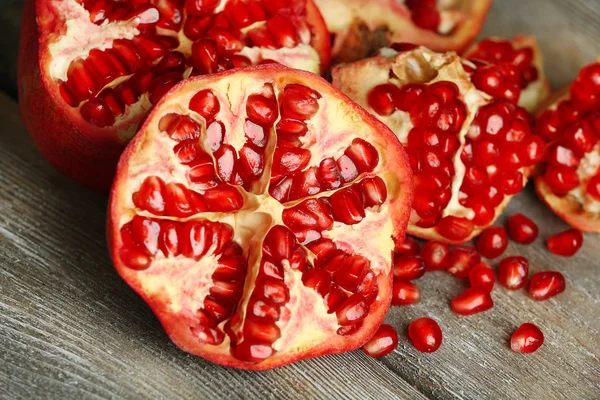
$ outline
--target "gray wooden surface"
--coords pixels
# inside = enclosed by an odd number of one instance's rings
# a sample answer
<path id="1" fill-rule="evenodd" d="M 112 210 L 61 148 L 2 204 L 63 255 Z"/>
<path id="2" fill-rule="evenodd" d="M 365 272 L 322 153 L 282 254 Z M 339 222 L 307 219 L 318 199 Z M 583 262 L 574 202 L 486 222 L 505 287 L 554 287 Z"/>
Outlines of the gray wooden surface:
<path id="1" fill-rule="evenodd" d="M 505 215 L 523 211 L 540 224 L 540 239 L 530 246 L 510 245 L 507 254 L 522 254 L 530 259 L 532 273 L 547 269 L 561 270 L 569 282 L 566 292 L 546 302 L 532 302 L 524 291 L 510 292 L 497 288 L 492 293 L 497 306 L 491 311 L 471 317 L 458 317 L 449 310 L 448 301 L 466 286 L 445 273 L 431 273 L 419 281 L 424 300 L 416 306 L 391 309 L 387 320 L 400 331 L 400 344 L 394 353 L 378 360 L 366 357 L 361 351 L 300 362 L 280 369 L 258 373 L 222 368 L 182 352 L 170 342 L 145 304 L 116 276 L 108 257 L 104 239 L 105 197 L 78 187 L 50 167 L 38 154 L 19 120 L 16 103 L 0 92 L 0 277 L 0 399 L 69 398 L 149 398 L 153 399 L 248 398 L 409 398 L 600 399 L 600 236 L 587 235 L 581 252 L 571 260 L 553 256 L 544 249 L 542 238 L 567 226 L 541 205 L 529 187 L 511 203 Z M 510 35 L 519 32 L 537 34 L 547 59 L 547 71 L 555 88 L 568 82 L 581 66 L 591 61 L 600 50 L 600 0 L 497 0 L 485 29 L 485 34 Z M 405 330 L 411 320 L 426 314 L 438 320 L 444 333 L 444 343 L 436 354 L 417 353 L 407 341 Z M 527 321 L 536 323 L 546 334 L 546 344 L 533 356 L 511 353 L 507 344 L 513 329 Z"/>

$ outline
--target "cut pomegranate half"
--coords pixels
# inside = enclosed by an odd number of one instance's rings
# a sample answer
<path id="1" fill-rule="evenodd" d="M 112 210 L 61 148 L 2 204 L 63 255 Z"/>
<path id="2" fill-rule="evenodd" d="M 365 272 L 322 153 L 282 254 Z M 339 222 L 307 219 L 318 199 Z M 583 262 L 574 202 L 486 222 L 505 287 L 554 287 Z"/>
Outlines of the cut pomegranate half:
<path id="1" fill-rule="evenodd" d="M 334 67 L 332 74 L 334 84 L 391 128 L 405 146 L 414 173 L 415 193 L 409 231 L 414 236 L 451 243 L 463 243 L 476 236 L 497 218 L 513 196 L 523 188 L 535 165 L 544 157 L 544 141 L 531 133 L 529 113 L 507 99 L 495 99 L 476 89 L 464 69 L 460 58 L 454 53 L 441 54 L 419 47 L 403 51 L 382 48 L 378 56 L 350 64 Z"/>
<path id="2" fill-rule="evenodd" d="M 492 96 L 506 99 L 517 102 L 522 107 L 531 112 L 535 111 L 540 104 L 547 99 L 550 94 L 551 89 L 543 68 L 543 56 L 534 36 L 518 35 L 509 40 L 496 37 L 487 38 L 473 46 L 464 53 L 465 67 L 476 87 Z"/>
<path id="3" fill-rule="evenodd" d="M 368 0 L 315 0 L 333 37 L 333 45 L 332 50 L 334 63 L 357 61 L 369 56 L 381 47 L 385 47 L 395 42 L 408 42 L 426 46 L 437 51 L 452 51 L 462 52 L 479 33 L 492 3 L 492 0 L 458 0 L 442 1 L 428 0 L 424 1 Z"/>
<path id="4" fill-rule="evenodd" d="M 23 19 L 19 62 L 19 88 L 22 119 L 43 155 L 57 168 L 78 181 L 99 190 L 107 190 L 113 178 L 118 157 L 148 111 L 176 83 L 191 75 L 206 74 L 266 62 L 276 62 L 292 67 L 319 73 L 327 70 L 330 57 L 330 40 L 324 21 L 312 0 L 232 0 L 210 1 L 184 0 L 123 0 L 119 1 L 65 0 L 28 0 Z"/>
<path id="5" fill-rule="evenodd" d="M 220 364 L 249 369 L 269 369 L 301 359 L 358 348 L 371 338 L 382 321 L 391 302 L 393 239 L 404 240 L 412 193 L 412 178 L 406 155 L 391 131 L 327 82 L 313 74 L 272 64 L 188 79 L 177 86 L 159 102 L 121 158 L 109 203 L 108 240 L 116 270 L 155 312 L 170 337 L 180 348 Z"/>
<path id="6" fill-rule="evenodd" d="M 600 61 L 582 68 L 574 82 L 570 86 L 559 91 L 542 107 L 538 117 L 536 129 L 539 135 L 551 143 L 540 174 L 535 179 L 536 190 L 541 199 L 558 215 L 571 225 L 579 230 L 591 232 L 600 232 Z"/>

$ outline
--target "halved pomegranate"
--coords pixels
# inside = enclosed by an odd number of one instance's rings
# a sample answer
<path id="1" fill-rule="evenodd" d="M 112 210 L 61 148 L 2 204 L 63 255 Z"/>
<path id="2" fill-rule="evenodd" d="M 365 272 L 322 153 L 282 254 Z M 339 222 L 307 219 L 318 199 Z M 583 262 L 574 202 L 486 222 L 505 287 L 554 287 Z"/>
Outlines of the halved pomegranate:
<path id="1" fill-rule="evenodd" d="M 398 44 L 392 49 L 382 49 L 376 57 L 333 68 L 333 83 L 392 129 L 407 149 L 415 181 L 415 198 L 408 233 L 419 237 L 453 243 L 462 243 L 468 241 L 494 222 L 512 197 L 523 188 L 536 163 L 543 157 L 544 141 L 531 133 L 529 114 L 507 99 L 496 99 L 476 89 L 464 69 L 460 58 L 454 53 L 438 54 L 424 48 Z"/>
<path id="2" fill-rule="evenodd" d="M 542 109 L 538 117 L 536 130 L 550 145 L 543 170 L 535 179 L 536 191 L 543 201 L 558 215 L 574 227 L 583 231 L 600 232 L 600 61 L 582 68 L 574 82 L 554 95 Z"/>
<path id="3" fill-rule="evenodd" d="M 496 37 L 487 38 L 468 49 L 463 56 L 466 60 L 465 67 L 476 87 L 494 97 L 504 98 L 516 102 L 530 112 L 535 111 L 540 104 L 550 95 L 551 88 L 543 70 L 543 56 L 534 36 L 518 35 L 509 40 Z"/>
<path id="4" fill-rule="evenodd" d="M 78 181 L 99 190 L 107 190 L 113 178 L 119 155 L 150 108 L 176 83 L 191 75 L 205 74 L 265 62 L 278 62 L 285 65 L 318 73 L 326 71 L 330 56 L 329 35 L 321 15 L 312 0 L 213 0 L 209 1 L 187 0 L 28 0 L 24 11 L 19 62 L 19 100 L 23 121 L 43 155 L 57 168 Z"/>
<path id="5" fill-rule="evenodd" d="M 395 42 L 407 42 L 420 44 L 438 51 L 452 51 L 462 52 L 479 33 L 493 0 L 446 0 L 442 1 L 430 0 L 315 0 L 333 37 L 332 53 L 334 63 L 350 62 L 362 59 L 371 55 L 380 48 Z"/>
<path id="6" fill-rule="evenodd" d="M 108 240 L 116 270 L 149 304 L 174 342 L 183 349 L 220 364 L 248 369 L 269 369 L 304 358 L 356 349 L 375 334 L 391 302 L 393 239 L 403 241 L 412 198 L 412 176 L 404 150 L 390 130 L 317 75 L 273 64 L 191 78 L 174 87 L 157 105 L 121 158 L 109 202 Z"/>

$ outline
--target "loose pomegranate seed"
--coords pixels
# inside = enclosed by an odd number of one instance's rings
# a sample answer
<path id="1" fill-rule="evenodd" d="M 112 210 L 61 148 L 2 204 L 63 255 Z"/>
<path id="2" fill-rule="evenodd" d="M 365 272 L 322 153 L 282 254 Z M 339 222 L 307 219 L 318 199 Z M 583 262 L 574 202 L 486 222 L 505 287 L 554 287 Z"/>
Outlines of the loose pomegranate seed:
<path id="1" fill-rule="evenodd" d="M 451 302 L 451 309 L 457 314 L 467 316 L 488 310 L 492 308 L 494 304 L 489 291 L 477 287 L 473 287 L 465 290 L 463 293 L 456 297 Z"/>
<path id="2" fill-rule="evenodd" d="M 451 251 L 446 262 L 446 269 L 453 275 L 461 279 L 468 277 L 471 269 L 473 267 L 481 261 L 481 257 L 477 252 L 475 248 L 467 246 L 455 246 Z"/>
<path id="3" fill-rule="evenodd" d="M 523 323 L 513 334 L 511 337 L 511 349 L 516 352 L 527 353 L 534 353 L 544 342 L 544 336 L 541 330 L 533 324 L 529 323 Z"/>
<path id="4" fill-rule="evenodd" d="M 434 352 L 439 348 L 442 343 L 442 332 L 437 322 L 432 319 L 425 317 L 414 320 L 408 327 L 408 334 L 415 348 L 420 351 L 429 353 Z"/>
<path id="5" fill-rule="evenodd" d="M 420 250 L 420 246 L 417 240 L 411 237 L 406 236 L 404 241 L 400 243 L 396 242 L 394 253 L 396 255 L 405 256 L 411 256 L 418 255 Z"/>
<path id="6" fill-rule="evenodd" d="M 529 271 L 529 263 L 527 259 L 521 256 L 512 256 L 504 259 L 500 262 L 499 266 L 498 279 L 500 284 L 510 290 L 516 290 L 522 288 L 526 284 Z"/>
<path id="7" fill-rule="evenodd" d="M 486 229 L 477 241 L 477 249 L 482 256 L 491 259 L 499 257 L 506 249 L 508 245 L 508 238 L 506 230 L 502 227 L 491 227 Z"/>
<path id="8" fill-rule="evenodd" d="M 421 293 L 420 288 L 416 285 L 410 282 L 400 281 L 396 281 L 393 283 L 392 296 L 392 305 L 408 305 L 415 304 L 419 302 L 421 298 Z"/>
<path id="9" fill-rule="evenodd" d="M 481 289 L 490 292 L 493 288 L 495 281 L 495 277 L 493 269 L 487 264 L 483 262 L 476 265 L 470 270 L 469 277 L 470 286 L 472 287 Z"/>
<path id="10" fill-rule="evenodd" d="M 566 287 L 565 277 L 560 273 L 555 271 L 545 271 L 543 272 L 538 272 L 532 276 L 529 287 L 529 295 L 536 300 L 541 301 L 545 300 L 563 292 Z"/>
<path id="11" fill-rule="evenodd" d="M 381 357 L 390 353 L 397 347 L 398 341 L 398 336 L 396 330 L 391 326 L 383 323 L 373 337 L 364 345 L 363 350 L 366 354 L 372 357 Z"/>
<path id="12" fill-rule="evenodd" d="M 394 262 L 393 273 L 395 280 L 405 281 L 409 281 L 418 279 L 424 275 L 426 271 L 424 260 L 419 256 L 414 256 L 408 255 L 404 256 L 396 257 Z"/>
<path id="13" fill-rule="evenodd" d="M 512 239 L 517 243 L 528 244 L 532 243 L 537 237 L 538 233 L 538 227 L 533 221 L 522 214 L 518 213 L 508 218 L 508 230 Z"/>
<path id="14" fill-rule="evenodd" d="M 443 243 L 435 241 L 429 241 L 422 247 L 420 255 L 424 261 L 427 271 L 443 270 L 445 269 L 446 261 L 450 252 L 449 246 Z"/>
<path id="15" fill-rule="evenodd" d="M 546 246 L 550 252 L 561 256 L 570 257 L 576 254 L 583 244 L 583 235 L 578 229 L 570 229 L 552 236 L 546 239 Z"/>

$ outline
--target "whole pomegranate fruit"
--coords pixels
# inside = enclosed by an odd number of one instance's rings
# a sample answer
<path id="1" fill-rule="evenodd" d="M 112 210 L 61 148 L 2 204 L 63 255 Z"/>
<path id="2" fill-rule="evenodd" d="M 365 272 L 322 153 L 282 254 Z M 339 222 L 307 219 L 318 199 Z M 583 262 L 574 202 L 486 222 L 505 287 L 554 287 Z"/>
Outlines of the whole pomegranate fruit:
<path id="1" fill-rule="evenodd" d="M 207 1 L 185 0 L 128 0 L 116 1 L 70 0 L 25 0 L 19 59 L 19 102 L 23 121 L 42 154 L 58 169 L 85 185 L 100 190 L 107 190 L 113 178 L 118 157 L 148 111 L 174 84 L 191 75 L 206 74 L 264 62 L 276 62 L 317 73 L 326 71 L 330 56 L 329 34 L 318 10 L 311 0 L 217 0 Z"/>
<path id="2" fill-rule="evenodd" d="M 552 96 L 539 114 L 536 129 L 539 135 L 550 142 L 542 170 L 535 180 L 536 190 L 541 199 L 558 215 L 575 228 L 583 231 L 600 232 L 600 61 L 582 68 L 574 82 L 568 87 L 563 89 Z"/>
<path id="3" fill-rule="evenodd" d="M 419 44 L 438 51 L 452 51 L 462 52 L 479 33 L 492 3 L 492 0 L 450 0 L 446 1 L 424 0 L 315 0 L 333 37 L 332 54 L 334 63 L 349 62 L 356 61 L 372 55 L 376 50 L 396 42 L 407 42 Z"/>
<path id="4" fill-rule="evenodd" d="M 509 100 L 494 98 L 476 88 L 465 71 L 461 59 L 454 53 L 436 53 L 423 47 L 396 43 L 392 48 L 385 48 L 375 57 L 335 67 L 332 73 L 334 84 L 391 128 L 406 148 L 414 174 L 415 192 L 412 214 L 408 230 L 412 235 L 449 243 L 461 243 L 469 240 L 495 221 L 511 198 L 523 188 L 536 163 L 544 156 L 544 140 L 532 134 L 529 113 Z"/>
<path id="5" fill-rule="evenodd" d="M 390 130 L 317 75 L 276 65 L 264 65 L 192 78 L 179 84 L 160 100 L 122 156 L 111 192 L 108 221 L 108 244 L 117 271 L 152 308 L 174 342 L 184 350 L 220 364 L 249 369 L 268 369 L 305 358 L 359 348 L 376 333 L 391 302 L 394 239 L 403 241 L 412 199 L 412 174 L 403 148 Z"/>

